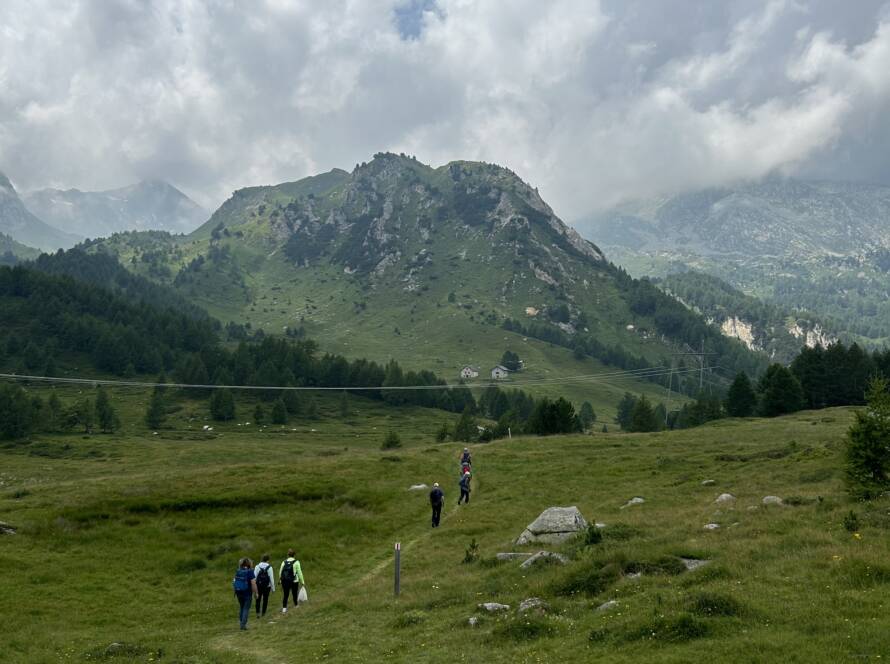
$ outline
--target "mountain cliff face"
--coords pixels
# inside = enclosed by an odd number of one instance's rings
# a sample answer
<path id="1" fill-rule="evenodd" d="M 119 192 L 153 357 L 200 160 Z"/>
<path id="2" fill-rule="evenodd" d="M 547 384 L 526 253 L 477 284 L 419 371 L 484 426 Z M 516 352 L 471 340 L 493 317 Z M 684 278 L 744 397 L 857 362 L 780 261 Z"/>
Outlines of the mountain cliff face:
<path id="1" fill-rule="evenodd" d="M 23 203 L 15 189 L 7 177 L 0 172 L 0 233 L 5 234 L 21 244 L 49 251 L 72 246 L 78 241 L 79 237 L 59 230 L 47 224 L 30 212 Z"/>
<path id="2" fill-rule="evenodd" d="M 86 237 L 106 237 L 114 233 L 135 230 L 162 230 L 174 233 L 188 233 L 206 220 L 207 214 L 201 207 L 174 187 L 163 181 L 144 181 L 119 189 L 96 192 L 85 192 L 74 189 L 65 190 L 45 189 L 29 193 L 24 198 L 25 205 L 35 214 L 58 228 Z"/>
<path id="3" fill-rule="evenodd" d="M 739 289 L 789 311 L 831 320 L 836 335 L 878 345 L 890 338 L 890 303 L 885 256 L 890 255 L 890 187 L 845 183 L 808 182 L 784 178 L 773 178 L 729 189 L 714 189 L 661 199 L 629 203 L 599 216 L 586 225 L 587 232 L 599 239 L 610 257 L 636 275 L 662 276 L 691 268 L 721 277 Z"/>

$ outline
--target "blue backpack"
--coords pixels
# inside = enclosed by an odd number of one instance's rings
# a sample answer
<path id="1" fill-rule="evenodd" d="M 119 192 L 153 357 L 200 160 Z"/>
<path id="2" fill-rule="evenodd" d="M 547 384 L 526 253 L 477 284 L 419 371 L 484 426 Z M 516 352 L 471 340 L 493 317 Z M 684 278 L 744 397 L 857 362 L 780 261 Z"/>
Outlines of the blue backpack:
<path id="1" fill-rule="evenodd" d="M 233 588 L 236 593 L 246 592 L 250 590 L 250 577 L 251 569 L 243 568 L 239 568 L 236 572 L 233 582 Z"/>

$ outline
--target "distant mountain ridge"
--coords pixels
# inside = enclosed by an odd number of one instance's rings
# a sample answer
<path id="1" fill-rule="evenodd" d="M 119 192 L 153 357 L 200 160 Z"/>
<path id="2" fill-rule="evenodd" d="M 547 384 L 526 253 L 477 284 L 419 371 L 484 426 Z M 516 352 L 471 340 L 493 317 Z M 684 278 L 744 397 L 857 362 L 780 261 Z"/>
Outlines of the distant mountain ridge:
<path id="1" fill-rule="evenodd" d="M 207 212 L 175 187 L 161 180 L 145 180 L 130 186 L 106 191 L 86 192 L 75 189 L 44 189 L 28 193 L 23 200 L 28 209 L 51 225 L 84 237 L 107 237 L 114 233 L 135 230 L 161 230 L 173 233 L 189 233 L 207 219 Z"/>
<path id="2" fill-rule="evenodd" d="M 627 203 L 596 216 L 583 225 L 588 235 L 596 237 L 611 258 L 637 276 L 660 276 L 692 269 L 718 276 L 737 288 L 791 312 L 810 312 L 822 319 L 831 319 L 838 335 L 877 346 L 890 340 L 890 282 L 886 257 L 890 248 L 890 187 L 858 183 L 814 182 L 772 176 L 759 182 Z"/>
<path id="3" fill-rule="evenodd" d="M 81 238 L 76 235 L 59 230 L 46 223 L 29 211 L 22 201 L 11 182 L 4 174 L 0 172 L 0 233 L 6 235 L 21 244 L 49 251 L 72 246 Z"/>

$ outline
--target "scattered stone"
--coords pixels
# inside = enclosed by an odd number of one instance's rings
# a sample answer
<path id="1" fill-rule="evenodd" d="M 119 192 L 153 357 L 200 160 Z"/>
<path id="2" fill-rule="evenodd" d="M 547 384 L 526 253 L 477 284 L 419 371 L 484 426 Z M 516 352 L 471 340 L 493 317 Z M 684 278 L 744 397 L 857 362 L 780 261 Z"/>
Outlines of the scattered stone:
<path id="1" fill-rule="evenodd" d="M 15 535 L 18 529 L 10 524 L 4 522 L 0 522 L 0 534 L 7 535 Z"/>
<path id="2" fill-rule="evenodd" d="M 711 562 L 710 560 L 689 558 L 680 557 L 687 570 L 691 571 L 707 565 Z"/>
<path id="3" fill-rule="evenodd" d="M 712 486 L 716 485 L 716 481 L 712 479 L 706 479 L 701 482 L 702 487 L 703 486 Z"/>
<path id="4" fill-rule="evenodd" d="M 618 601 L 614 600 L 609 600 L 602 604 L 597 607 L 596 610 L 598 612 L 602 612 L 609 611 L 618 607 L 619 605 Z"/>
<path id="5" fill-rule="evenodd" d="M 521 564 L 519 568 L 527 569 L 541 562 L 548 562 L 560 564 L 565 564 L 568 562 L 568 558 L 562 554 L 545 551 L 539 551 L 530 557 Z"/>
<path id="6" fill-rule="evenodd" d="M 424 483 L 420 483 L 422 484 L 415 484 L 410 486 L 408 490 L 413 491 L 424 490 L 428 488 L 428 485 Z"/>
<path id="7" fill-rule="evenodd" d="M 625 504 L 619 509 L 622 509 L 634 505 L 645 503 L 645 499 L 637 496 L 631 499 Z"/>
<path id="8" fill-rule="evenodd" d="M 505 611 L 510 609 L 509 605 L 493 602 L 486 602 L 478 605 L 478 608 L 482 609 L 486 611 L 491 612 Z"/>
<path id="9" fill-rule="evenodd" d="M 770 495 L 762 498 L 762 505 L 783 505 L 783 499 L 777 496 Z"/>
<path id="10" fill-rule="evenodd" d="M 549 605 L 543 600 L 537 597 L 534 597 L 525 599 L 521 602 L 518 608 L 518 613 L 522 614 L 534 610 L 542 613 L 549 609 Z"/>
<path id="11" fill-rule="evenodd" d="M 715 523 L 708 523 L 703 526 L 704 529 L 709 530 L 716 530 L 720 528 L 720 525 Z"/>
<path id="12" fill-rule="evenodd" d="M 516 541 L 517 545 L 523 545 L 536 542 L 549 543 L 558 543 L 571 538 L 581 531 L 587 528 L 588 524 L 576 506 L 568 507 L 551 507 L 545 510 L 530 524 L 526 528 Z"/>
<path id="13" fill-rule="evenodd" d="M 479 621 L 477 616 L 473 616 L 468 619 L 468 625 L 471 627 L 475 627 L 477 626 Z"/>
<path id="14" fill-rule="evenodd" d="M 518 559 L 522 559 L 524 560 L 530 558 L 533 554 L 526 552 L 503 552 L 495 554 L 498 561 L 508 561 Z"/>
<path id="15" fill-rule="evenodd" d="M 714 503 L 725 503 L 734 501 L 737 499 L 732 494 L 726 493 L 722 493 L 715 499 Z"/>
<path id="16" fill-rule="evenodd" d="M 626 578 L 635 580 L 641 578 L 642 574 L 641 572 L 634 572 L 626 575 Z"/>

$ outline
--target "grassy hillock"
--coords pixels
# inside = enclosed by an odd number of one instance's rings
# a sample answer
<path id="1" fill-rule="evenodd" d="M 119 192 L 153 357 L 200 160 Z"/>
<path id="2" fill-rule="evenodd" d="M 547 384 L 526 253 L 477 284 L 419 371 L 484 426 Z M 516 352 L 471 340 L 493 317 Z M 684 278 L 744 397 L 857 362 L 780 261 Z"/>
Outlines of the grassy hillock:
<path id="1" fill-rule="evenodd" d="M 50 435 L 0 448 L 0 519 L 18 531 L 0 536 L 0 564 L 15 573 L 16 602 L 5 605 L 4 662 L 93 661 L 257 662 L 326 661 L 687 662 L 707 654 L 716 661 L 834 661 L 890 654 L 885 605 L 890 577 L 887 498 L 868 506 L 849 502 L 841 480 L 842 439 L 852 414 L 843 408 L 770 420 L 724 420 L 692 430 L 648 435 L 610 434 L 508 440 L 474 447 L 476 474 L 471 505 L 456 508 L 456 444 L 433 443 L 441 412 L 388 408 L 356 398 L 346 419 L 337 414 L 336 400 L 320 399 L 320 420 L 281 427 L 246 425 L 243 417 L 205 433 L 202 407 L 185 405 L 158 436 L 147 435 L 129 414 L 143 410 L 148 394 L 117 390 L 112 395 L 126 428 L 111 435 Z M 284 617 L 275 612 L 239 633 L 230 582 L 238 557 L 271 553 L 276 567 L 288 546 L 297 548 L 312 601 Z M 494 560 L 496 552 L 537 549 L 511 543 L 544 508 L 576 504 L 588 520 L 603 522 L 602 542 L 543 547 L 567 554 L 570 563 L 527 570 Z M 439 480 L 448 494 L 442 527 L 431 531 L 426 494 L 407 487 Z M 394 541 L 403 542 L 402 596 L 392 598 L 391 552 Z M 539 596 L 551 606 L 544 615 L 517 616 L 518 603 Z M 381 452 L 383 432 L 396 427 L 405 447 Z M 511 610 L 495 617 L 476 609 L 485 600 L 510 604 Z M 698 570 L 686 571 L 679 557 L 710 561 Z M 480 546 L 477 562 L 462 563 L 472 539 Z M 859 518 L 854 535 L 842 525 L 852 509 Z M 766 495 L 782 496 L 785 505 L 761 505 Z M 735 495 L 735 502 L 714 504 L 723 491 Z M 646 502 L 621 508 L 634 495 Z M 618 605 L 598 611 L 610 599 Z"/>

